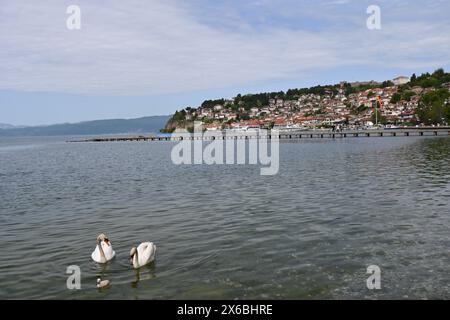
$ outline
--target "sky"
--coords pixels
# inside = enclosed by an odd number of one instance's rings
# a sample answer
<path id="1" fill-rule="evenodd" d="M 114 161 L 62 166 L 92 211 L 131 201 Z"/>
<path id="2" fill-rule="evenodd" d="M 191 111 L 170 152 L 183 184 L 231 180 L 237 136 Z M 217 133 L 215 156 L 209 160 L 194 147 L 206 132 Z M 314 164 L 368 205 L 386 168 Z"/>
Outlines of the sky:
<path id="1" fill-rule="evenodd" d="M 196 107 L 205 99 L 230 98 L 238 94 L 274 91 L 336 83 L 341 81 L 386 80 L 399 75 L 409 76 L 413 73 L 431 72 L 440 67 L 450 71 L 450 1 L 442 0 L 407 1 L 399 0 L 317 0 L 313 1 L 275 0 L 224 0 L 220 1 L 196 0 L 130 0 L 126 1 L 72 0 L 15 1 L 0 0 L 0 122 L 16 125 L 39 125 L 100 119 L 127 118 L 155 115 L 166 115 L 188 106 Z M 371 30 L 366 27 L 369 5 L 378 5 L 381 10 L 381 30 Z M 66 22 L 70 15 L 65 12 L 69 5 L 78 5 L 81 11 L 81 28 L 74 30 L 67 29 Z"/>

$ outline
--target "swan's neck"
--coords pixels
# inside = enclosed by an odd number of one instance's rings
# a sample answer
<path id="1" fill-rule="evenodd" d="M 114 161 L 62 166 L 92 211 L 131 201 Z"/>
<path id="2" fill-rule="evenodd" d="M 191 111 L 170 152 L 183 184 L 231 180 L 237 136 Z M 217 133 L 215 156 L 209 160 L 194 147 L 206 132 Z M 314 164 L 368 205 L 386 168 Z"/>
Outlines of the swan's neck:
<path id="1" fill-rule="evenodd" d="M 138 250 L 136 249 L 135 255 L 133 257 L 133 264 L 135 268 L 138 268 L 139 266 L 138 254 Z"/>
<path id="2" fill-rule="evenodd" d="M 105 262 L 107 261 L 105 254 L 102 247 L 102 242 L 101 240 L 98 244 L 100 255 L 101 260 Z"/>

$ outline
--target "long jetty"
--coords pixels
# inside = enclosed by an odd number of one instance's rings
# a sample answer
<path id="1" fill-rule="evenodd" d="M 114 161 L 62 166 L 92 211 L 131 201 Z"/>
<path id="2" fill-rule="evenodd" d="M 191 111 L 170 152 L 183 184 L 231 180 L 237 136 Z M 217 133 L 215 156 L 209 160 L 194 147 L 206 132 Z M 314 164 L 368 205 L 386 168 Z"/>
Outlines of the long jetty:
<path id="1" fill-rule="evenodd" d="M 267 131 L 262 135 L 257 131 L 239 131 L 233 132 L 211 131 L 207 132 L 203 135 L 198 136 L 187 134 L 181 134 L 162 136 L 131 136 L 109 137 L 100 137 L 78 140 L 66 141 L 69 142 L 134 142 L 145 141 L 149 142 L 156 141 L 178 141 L 186 139 L 191 140 L 242 139 L 253 139 L 263 136 L 269 139 L 276 138 L 285 140 L 304 139 L 312 139 L 316 138 L 323 139 L 352 138 L 363 137 L 367 138 L 372 137 L 402 137 L 425 136 L 450 136 L 450 127 L 409 127 L 411 128 L 379 129 L 349 130 L 344 130 L 336 131 L 319 129 L 315 130 L 298 130 L 294 129 L 280 130 L 275 133 L 279 136 L 273 136 L 274 131 Z"/>

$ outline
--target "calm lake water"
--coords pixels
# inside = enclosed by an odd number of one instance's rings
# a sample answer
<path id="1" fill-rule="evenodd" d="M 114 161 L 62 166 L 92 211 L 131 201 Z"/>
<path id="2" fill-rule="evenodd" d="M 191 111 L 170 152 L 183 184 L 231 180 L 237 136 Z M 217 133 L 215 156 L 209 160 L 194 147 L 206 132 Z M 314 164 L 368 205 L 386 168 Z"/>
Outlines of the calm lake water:
<path id="1" fill-rule="evenodd" d="M 310 140 L 280 143 L 280 172 L 274 176 L 261 176 L 259 166 L 174 166 L 170 160 L 171 142 L 85 143 L 75 144 L 65 143 L 66 138 L 0 139 L 0 299 L 7 299 L 281 299 L 450 298 L 450 137 L 353 138 L 336 140 Z M 131 269 L 128 260 L 129 248 L 143 241 L 153 241 L 158 247 L 156 262 L 138 272 Z M 97 236 L 101 231 L 109 235 L 117 256 L 108 266 L 102 267 L 90 260 Z M 66 289 L 66 267 L 77 264 L 82 270 L 82 290 Z M 366 268 L 373 263 L 381 268 L 381 290 L 368 290 Z M 109 289 L 99 291 L 95 286 L 98 275 L 112 282 Z"/>

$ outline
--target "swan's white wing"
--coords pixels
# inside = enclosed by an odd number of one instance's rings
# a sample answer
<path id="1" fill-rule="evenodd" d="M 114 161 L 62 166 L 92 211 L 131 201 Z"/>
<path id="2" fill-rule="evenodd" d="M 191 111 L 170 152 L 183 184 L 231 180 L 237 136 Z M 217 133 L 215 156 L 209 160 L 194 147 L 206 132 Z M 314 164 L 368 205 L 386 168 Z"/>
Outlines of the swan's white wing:
<path id="1" fill-rule="evenodd" d="M 149 242 L 144 242 L 146 243 L 141 243 L 138 247 L 138 253 L 140 267 L 141 266 L 151 263 L 154 259 L 156 251 L 156 247 L 153 243 Z"/>
<path id="2" fill-rule="evenodd" d="M 106 258 L 106 261 L 102 261 L 102 258 L 98 244 L 95 249 L 91 255 L 91 257 L 95 262 L 100 263 L 104 263 L 111 260 L 115 257 L 115 252 L 113 249 L 111 244 L 109 245 L 102 241 L 101 244 L 102 248 Z"/>
<path id="3" fill-rule="evenodd" d="M 150 262 L 154 261 L 156 254 L 156 247 L 152 242 L 151 245 L 149 249 L 150 250 L 149 257 L 150 255 L 149 262 Z"/>
<path id="4" fill-rule="evenodd" d="M 92 252 L 91 257 L 95 262 L 100 263 L 101 263 L 100 252 L 98 246 L 98 245 L 94 248 L 96 249 Z"/>

